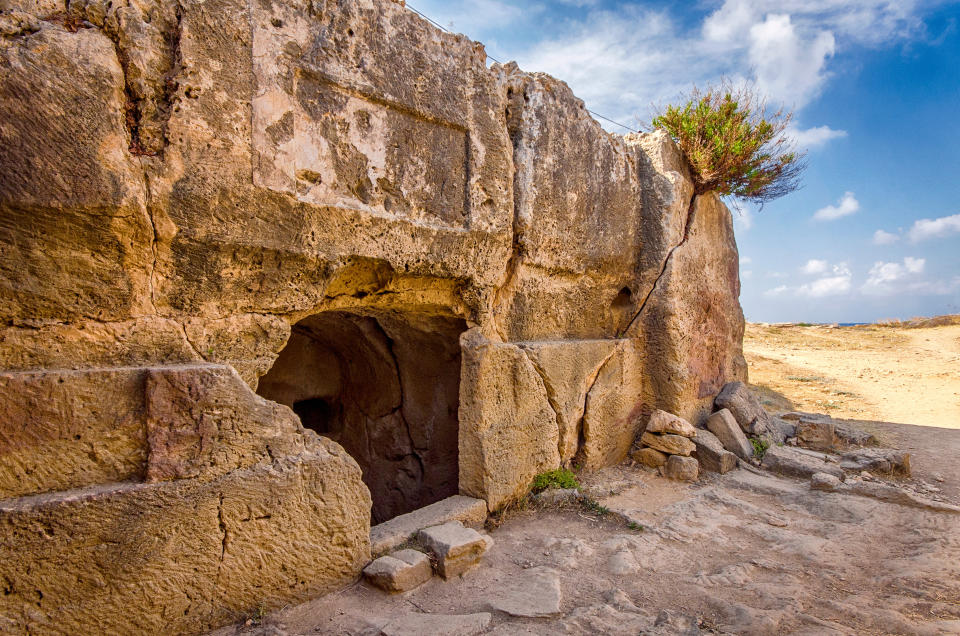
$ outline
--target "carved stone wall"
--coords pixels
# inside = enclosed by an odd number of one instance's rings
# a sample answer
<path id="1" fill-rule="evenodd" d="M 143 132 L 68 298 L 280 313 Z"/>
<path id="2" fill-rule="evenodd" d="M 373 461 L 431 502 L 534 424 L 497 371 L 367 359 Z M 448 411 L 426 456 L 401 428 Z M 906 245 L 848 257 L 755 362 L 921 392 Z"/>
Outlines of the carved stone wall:
<path id="1" fill-rule="evenodd" d="M 342 586 L 356 576 L 369 555 L 369 523 L 456 491 L 484 499 L 492 511 L 523 494 L 536 473 L 573 463 L 591 469 L 621 461 L 652 408 L 665 408 L 697 420 L 723 382 L 745 378 L 736 248 L 728 210 L 713 196 L 694 197 L 685 161 L 664 133 L 622 137 L 604 132 L 562 81 L 507 65 L 487 67 L 482 45 L 435 28 L 396 2 L 376 0 L 0 0 L 0 511 L 0 630 L 7 632 L 193 632 Z"/>

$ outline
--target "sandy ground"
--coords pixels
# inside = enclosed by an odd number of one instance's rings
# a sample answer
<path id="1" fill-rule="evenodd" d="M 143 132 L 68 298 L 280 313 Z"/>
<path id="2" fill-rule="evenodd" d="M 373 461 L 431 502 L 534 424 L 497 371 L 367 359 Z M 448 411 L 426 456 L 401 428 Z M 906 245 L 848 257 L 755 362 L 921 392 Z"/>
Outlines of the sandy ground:
<path id="1" fill-rule="evenodd" d="M 884 502 L 855 494 L 814 491 L 806 480 L 789 479 L 738 469 L 725 475 L 705 473 L 695 485 L 674 482 L 635 466 L 624 465 L 581 476 L 587 493 L 600 506 L 532 507 L 509 514 L 490 534 L 495 543 L 479 566 L 451 582 L 435 578 L 414 591 L 390 596 L 360 581 L 338 593 L 269 614 L 257 623 L 221 629 L 217 635 L 375 634 L 758 634 L 960 634 L 960 513 Z M 781 327 L 749 326 L 745 344 L 753 383 L 762 387 L 770 408 L 801 408 L 855 420 L 854 425 L 877 434 L 884 444 L 912 452 L 913 477 L 889 482 L 949 503 L 960 504 L 960 326 L 925 329 Z M 699 628 L 682 629 L 679 622 L 656 625 L 663 610 L 687 617 Z M 521 616 L 502 610 L 502 598 L 543 616 Z"/>
<path id="2" fill-rule="evenodd" d="M 874 326 L 838 328 L 823 327 L 771 326 L 748 324 L 744 344 L 752 384 L 771 389 L 789 397 L 797 409 L 828 413 L 834 417 L 886 421 L 956 429 L 960 428 L 960 325 L 914 329 Z"/>

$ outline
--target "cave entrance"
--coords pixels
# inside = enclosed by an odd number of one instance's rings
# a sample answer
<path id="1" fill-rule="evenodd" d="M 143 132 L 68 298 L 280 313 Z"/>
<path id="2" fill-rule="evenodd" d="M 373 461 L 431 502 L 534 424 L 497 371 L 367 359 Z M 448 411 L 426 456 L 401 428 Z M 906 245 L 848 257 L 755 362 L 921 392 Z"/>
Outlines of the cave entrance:
<path id="1" fill-rule="evenodd" d="M 371 523 L 376 524 L 458 493 L 458 409 L 461 358 L 459 336 L 467 328 L 464 320 L 443 316 L 409 313 L 379 313 L 373 316 L 332 310 L 304 318 L 293 327 L 289 341 L 270 370 L 260 379 L 257 394 L 293 408 L 304 426 L 338 442 L 357 460 L 373 499 Z"/>

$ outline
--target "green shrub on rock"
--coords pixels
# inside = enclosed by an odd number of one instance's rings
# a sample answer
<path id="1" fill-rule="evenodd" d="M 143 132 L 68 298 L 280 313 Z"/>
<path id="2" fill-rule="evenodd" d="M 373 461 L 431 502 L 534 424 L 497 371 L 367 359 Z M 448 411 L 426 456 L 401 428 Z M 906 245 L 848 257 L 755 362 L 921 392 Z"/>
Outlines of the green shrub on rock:
<path id="1" fill-rule="evenodd" d="M 805 167 L 804 154 L 794 151 L 792 140 L 785 132 L 793 115 L 782 110 L 770 111 L 763 100 L 749 87 L 733 88 L 727 84 L 702 91 L 694 88 L 681 106 L 670 105 L 652 120 L 653 127 L 667 132 L 678 143 L 691 167 L 696 195 L 712 191 L 722 196 L 763 203 L 794 191 L 799 187 L 799 176 Z"/>

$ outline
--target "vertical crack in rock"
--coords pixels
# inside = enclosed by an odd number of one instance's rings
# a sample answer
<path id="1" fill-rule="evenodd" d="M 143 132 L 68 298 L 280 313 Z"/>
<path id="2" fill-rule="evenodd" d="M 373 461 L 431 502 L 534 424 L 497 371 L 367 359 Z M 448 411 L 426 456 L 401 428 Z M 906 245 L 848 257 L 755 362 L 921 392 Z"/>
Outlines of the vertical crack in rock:
<path id="1" fill-rule="evenodd" d="M 675 251 L 684 245 L 688 239 L 695 215 L 695 204 L 698 194 L 693 194 L 687 209 L 686 219 L 683 234 L 680 241 L 669 250 L 661 265 L 659 273 L 650 289 L 640 304 L 639 308 L 631 319 L 617 336 L 622 338 L 631 329 L 636 321 L 643 313 L 649 300 L 657 289 Z"/>
<path id="2" fill-rule="evenodd" d="M 184 322 L 174 320 L 173 322 L 178 326 L 183 336 L 185 341 L 195 355 L 201 360 L 207 361 L 207 358 L 190 338 L 187 332 Z"/>
<path id="3" fill-rule="evenodd" d="M 521 346 L 520 350 L 528 360 L 543 383 L 548 403 L 555 415 L 555 420 L 557 425 L 558 439 L 558 452 L 561 458 L 563 457 L 563 428 L 561 412 L 561 408 L 557 400 L 556 391 L 549 381 L 546 374 L 531 355 L 527 349 Z"/>
<path id="4" fill-rule="evenodd" d="M 150 177 L 147 173 L 146 165 L 144 166 L 142 158 L 138 158 L 145 191 L 145 202 L 144 202 L 146 217 L 150 224 L 152 232 L 151 243 L 152 264 L 148 276 L 148 281 L 149 303 L 153 314 L 157 316 L 156 299 L 155 278 L 158 262 L 158 247 L 159 237 L 152 206 L 152 194 L 150 181 Z"/>
<path id="5" fill-rule="evenodd" d="M 617 352 L 618 347 L 613 347 L 610 352 L 597 367 L 588 384 L 589 385 L 585 393 L 581 412 L 576 426 L 577 442 L 577 449 L 574 457 L 580 456 L 585 442 L 584 423 L 586 418 L 587 408 L 591 394 L 598 380 L 601 373 L 608 362 Z"/>
<path id="6" fill-rule="evenodd" d="M 179 0 L 154 0 L 142 3 L 124 1 L 108 4 L 91 0 L 67 0 L 65 25 L 70 29 L 95 27 L 112 41 L 124 78 L 125 111 L 124 120 L 130 139 L 129 149 L 132 154 L 143 156 L 159 156 L 167 144 L 167 128 L 179 85 L 176 78 L 182 71 L 181 46 L 183 8 Z"/>
<path id="7" fill-rule="evenodd" d="M 219 585 L 220 577 L 228 541 L 228 535 L 226 526 L 223 515 L 223 509 L 224 495 L 221 491 L 219 495 L 217 515 L 218 517 L 218 526 L 221 536 L 221 551 L 219 559 L 216 580 Z"/>
<path id="8" fill-rule="evenodd" d="M 507 336 L 502 326 L 500 313 L 505 293 L 511 288 L 523 256 L 524 242 L 524 225 L 522 217 L 523 195 L 528 184 L 524 184 L 520 166 L 525 166 L 530 150 L 523 142 L 523 135 L 521 129 L 523 114 L 528 97 L 525 86 L 516 88 L 508 85 L 506 96 L 507 103 L 505 114 L 507 131 L 513 148 L 513 202 L 512 239 L 511 252 L 506 265 L 503 281 L 495 290 L 493 302 L 493 325 L 503 341 L 508 341 Z"/>

